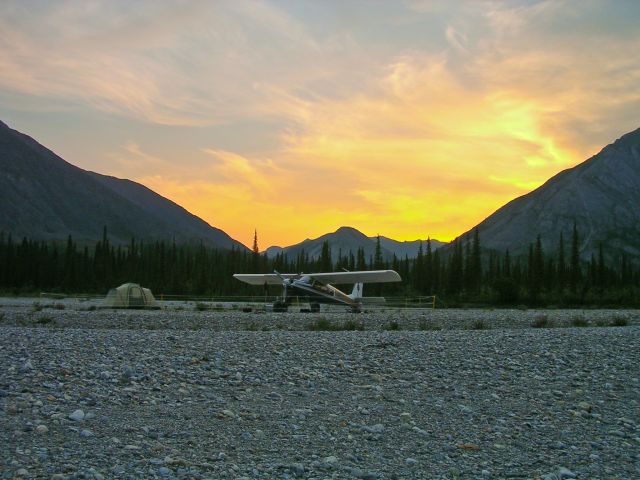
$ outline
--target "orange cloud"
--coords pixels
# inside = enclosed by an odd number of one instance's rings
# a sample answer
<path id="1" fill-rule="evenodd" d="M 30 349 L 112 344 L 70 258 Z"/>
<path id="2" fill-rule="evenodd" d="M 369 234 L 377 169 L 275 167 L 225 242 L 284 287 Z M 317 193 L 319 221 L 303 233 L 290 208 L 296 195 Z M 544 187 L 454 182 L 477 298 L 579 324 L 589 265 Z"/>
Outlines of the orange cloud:
<path id="1" fill-rule="evenodd" d="M 597 1 L 577 8 L 564 2 L 546 1 L 513 6 L 508 2 L 437 2 L 414 0 L 387 4 L 393 16 L 373 8 L 356 21 L 343 22 L 338 12 L 348 14 L 350 6 L 319 2 L 314 8 L 330 8 L 331 19 L 292 13 L 267 2 L 177 3 L 138 2 L 124 9 L 112 2 L 95 2 L 83 9 L 73 2 L 54 2 L 36 14 L 13 4 L 0 6 L 0 102 L 7 91 L 15 109 L 23 98 L 45 102 L 65 102 L 66 108 L 113 114 L 131 129 L 107 157 L 104 171 L 140 181 L 250 245 L 254 228 L 258 228 L 261 246 L 293 243 L 345 225 L 401 239 L 425 238 L 452 239 L 513 198 L 534 188 L 556 173 L 586 158 L 616 134 L 636 128 L 640 96 L 640 36 L 633 21 L 624 32 L 602 27 Z M 155 142 L 138 131 L 160 125 L 202 133 L 170 156 L 162 147 L 164 130 L 157 129 Z M 236 137 L 234 143 L 225 138 L 231 131 Z"/>

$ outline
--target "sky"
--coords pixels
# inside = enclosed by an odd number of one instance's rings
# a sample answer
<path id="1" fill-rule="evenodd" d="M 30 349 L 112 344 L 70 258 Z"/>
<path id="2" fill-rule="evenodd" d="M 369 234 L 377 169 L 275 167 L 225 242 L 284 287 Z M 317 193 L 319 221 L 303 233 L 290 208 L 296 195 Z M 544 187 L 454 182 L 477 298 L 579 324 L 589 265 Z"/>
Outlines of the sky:
<path id="1" fill-rule="evenodd" d="M 389 0 L 155 1 L 82 0 L 68 1 L 3 0 L 0 4 L 0 121 L 28 134 L 75 166 L 140 182 L 250 246 L 256 229 L 260 248 L 289 245 L 349 225 L 371 236 L 379 234 L 399 240 L 427 239 L 451 240 L 477 224 L 507 202 L 534 189 L 560 171 L 580 163 L 623 134 L 640 127 L 640 2 L 634 0 L 472 1 Z"/>

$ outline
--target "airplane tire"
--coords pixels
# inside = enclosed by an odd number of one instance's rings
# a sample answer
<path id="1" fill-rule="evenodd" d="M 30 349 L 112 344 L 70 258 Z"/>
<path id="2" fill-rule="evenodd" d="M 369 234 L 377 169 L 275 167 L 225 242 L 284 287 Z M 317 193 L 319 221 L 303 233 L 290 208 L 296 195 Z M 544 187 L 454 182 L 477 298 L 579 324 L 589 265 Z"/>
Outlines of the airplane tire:
<path id="1" fill-rule="evenodd" d="M 288 308 L 285 302 L 277 301 L 273 303 L 273 312 L 287 312 Z"/>

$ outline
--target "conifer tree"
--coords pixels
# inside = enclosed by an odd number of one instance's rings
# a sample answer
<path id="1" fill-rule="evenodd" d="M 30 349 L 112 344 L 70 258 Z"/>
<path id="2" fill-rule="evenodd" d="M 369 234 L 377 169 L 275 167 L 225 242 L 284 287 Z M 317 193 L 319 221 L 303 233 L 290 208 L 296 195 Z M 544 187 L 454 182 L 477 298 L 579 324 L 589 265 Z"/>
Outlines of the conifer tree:
<path id="1" fill-rule="evenodd" d="M 579 283 L 581 279 L 581 272 L 579 250 L 579 237 L 577 227 L 574 222 L 572 238 L 571 254 L 570 277 L 570 285 L 572 292 L 576 292 Z"/>

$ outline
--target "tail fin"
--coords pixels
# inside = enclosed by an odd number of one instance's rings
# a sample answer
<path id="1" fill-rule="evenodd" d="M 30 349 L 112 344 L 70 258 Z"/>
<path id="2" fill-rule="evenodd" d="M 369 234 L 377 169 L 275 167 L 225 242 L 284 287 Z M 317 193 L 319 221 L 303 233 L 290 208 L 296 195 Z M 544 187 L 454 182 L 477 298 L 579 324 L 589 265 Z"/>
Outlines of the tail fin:
<path id="1" fill-rule="evenodd" d="M 355 283 L 352 292 L 350 296 L 353 299 L 361 299 L 363 296 L 363 283 Z"/>

